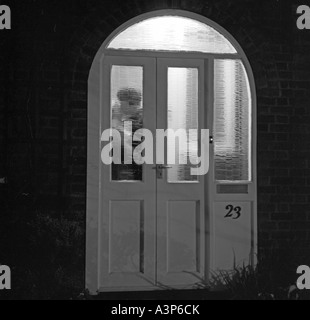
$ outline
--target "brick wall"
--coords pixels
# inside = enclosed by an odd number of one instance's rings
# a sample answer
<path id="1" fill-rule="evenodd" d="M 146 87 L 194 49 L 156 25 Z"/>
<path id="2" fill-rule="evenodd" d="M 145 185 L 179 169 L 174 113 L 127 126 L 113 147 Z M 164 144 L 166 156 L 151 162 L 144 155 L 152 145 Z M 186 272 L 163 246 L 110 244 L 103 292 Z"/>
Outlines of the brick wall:
<path id="1" fill-rule="evenodd" d="M 220 24 L 237 39 L 247 54 L 253 69 L 257 87 L 258 103 L 258 187 L 259 244 L 262 249 L 279 244 L 289 239 L 303 244 L 310 241 L 310 85 L 310 31 L 299 31 L 296 27 L 296 1 L 258 0 L 134 0 L 130 1 L 116 0 L 77 0 L 55 1 L 47 0 L 35 1 L 27 0 L 22 1 L 6 1 L 11 5 L 13 16 L 13 29 L 1 35 L 0 42 L 6 49 L 0 51 L 0 80 L 4 82 L 0 89 L 0 148 L 5 151 L 0 153 L 0 176 L 8 176 L 8 185 L 1 188 L 2 195 L 6 195 L 8 212 L 21 210 L 49 212 L 85 224 L 86 209 L 87 113 L 87 80 L 90 67 L 96 53 L 107 36 L 123 23 L 139 14 L 158 9 L 175 8 L 191 11 L 205 16 Z"/>

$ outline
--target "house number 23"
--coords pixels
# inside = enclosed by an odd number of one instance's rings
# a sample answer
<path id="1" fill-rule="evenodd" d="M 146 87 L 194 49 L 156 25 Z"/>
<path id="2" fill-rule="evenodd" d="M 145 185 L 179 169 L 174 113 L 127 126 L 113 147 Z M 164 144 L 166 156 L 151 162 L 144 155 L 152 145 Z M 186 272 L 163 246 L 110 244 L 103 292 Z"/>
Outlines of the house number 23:
<path id="1" fill-rule="evenodd" d="M 226 208 L 226 209 L 228 212 L 225 217 L 226 218 L 233 218 L 231 219 L 236 220 L 240 218 L 241 216 L 241 211 L 242 211 L 241 207 L 237 206 L 239 207 L 235 207 L 232 205 L 228 205 Z"/>

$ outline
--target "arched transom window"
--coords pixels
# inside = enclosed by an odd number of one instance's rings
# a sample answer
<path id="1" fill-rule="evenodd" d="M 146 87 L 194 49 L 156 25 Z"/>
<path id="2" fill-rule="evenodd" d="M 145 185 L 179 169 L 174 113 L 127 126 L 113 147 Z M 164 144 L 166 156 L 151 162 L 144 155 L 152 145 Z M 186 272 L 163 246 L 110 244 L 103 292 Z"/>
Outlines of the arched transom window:
<path id="1" fill-rule="evenodd" d="M 113 39 L 107 48 L 114 49 L 142 50 L 183 51 L 192 52 L 215 53 L 228 53 L 233 54 L 237 52 L 231 43 L 221 34 L 212 27 L 193 19 L 177 16 L 162 16 L 148 19 L 135 24 L 124 31 Z"/>

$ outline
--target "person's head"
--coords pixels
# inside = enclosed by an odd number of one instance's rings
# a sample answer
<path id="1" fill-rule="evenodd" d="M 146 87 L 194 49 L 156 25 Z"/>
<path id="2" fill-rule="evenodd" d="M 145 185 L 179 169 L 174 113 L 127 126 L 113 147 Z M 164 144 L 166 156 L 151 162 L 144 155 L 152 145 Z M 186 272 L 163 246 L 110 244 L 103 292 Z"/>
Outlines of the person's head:
<path id="1" fill-rule="evenodd" d="M 142 99 L 142 95 L 141 94 L 138 90 L 131 88 L 124 88 L 118 91 L 117 96 L 120 102 L 126 102 L 131 106 L 139 106 Z"/>

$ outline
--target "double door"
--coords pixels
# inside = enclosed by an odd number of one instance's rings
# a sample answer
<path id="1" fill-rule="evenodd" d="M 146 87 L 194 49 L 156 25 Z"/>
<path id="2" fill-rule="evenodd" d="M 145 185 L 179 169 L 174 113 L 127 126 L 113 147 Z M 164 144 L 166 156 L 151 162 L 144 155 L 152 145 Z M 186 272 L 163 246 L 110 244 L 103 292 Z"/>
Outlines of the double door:
<path id="1" fill-rule="evenodd" d="M 100 171 L 99 264 L 99 287 L 105 290 L 133 290 L 159 288 L 194 288 L 205 279 L 207 255 L 207 183 L 208 175 L 193 175 L 193 169 L 205 164 L 193 161 L 198 159 L 201 149 L 201 129 L 208 129 L 206 97 L 205 61 L 198 59 L 171 59 L 124 57 L 105 57 L 102 78 L 103 95 L 101 99 L 101 132 L 111 127 L 119 132 L 122 139 L 121 143 L 114 141 L 114 147 L 121 151 L 121 161 L 117 164 L 106 165 L 102 163 Z M 144 164 L 136 163 L 135 159 L 145 160 Z M 136 134 L 134 140 L 129 128 Z M 144 135 L 142 129 L 147 129 L 148 135 Z M 164 130 L 168 137 L 162 140 Z"/>

